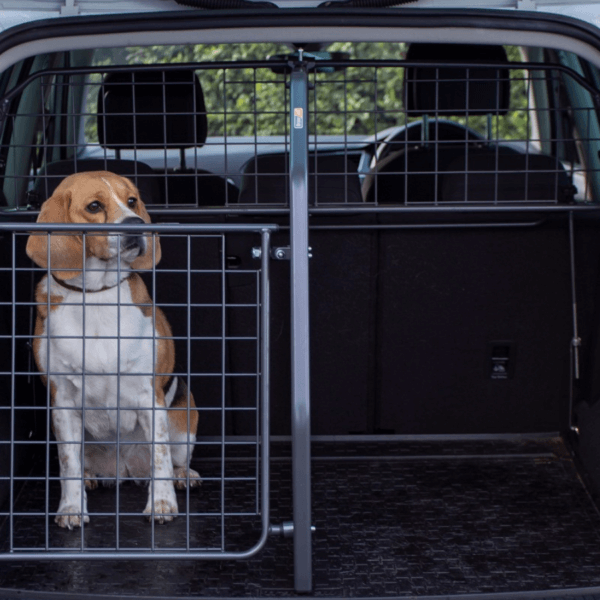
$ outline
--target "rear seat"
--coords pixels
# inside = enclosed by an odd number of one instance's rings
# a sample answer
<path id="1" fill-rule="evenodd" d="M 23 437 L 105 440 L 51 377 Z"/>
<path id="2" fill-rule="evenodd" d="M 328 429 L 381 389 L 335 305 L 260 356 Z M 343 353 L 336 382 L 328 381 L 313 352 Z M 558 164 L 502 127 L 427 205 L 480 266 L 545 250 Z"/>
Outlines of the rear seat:
<path id="1" fill-rule="evenodd" d="M 329 204 L 362 203 L 362 198 L 359 177 L 357 172 L 358 158 L 342 154 L 310 153 L 309 158 L 309 182 L 308 186 L 309 204 Z M 289 155 L 285 153 L 264 154 L 251 158 L 242 168 L 243 174 L 239 202 L 245 204 L 289 204 Z"/>
<path id="2" fill-rule="evenodd" d="M 185 163 L 185 148 L 204 146 L 207 134 L 207 118 L 203 93 L 198 79 L 192 69 L 175 69 L 177 70 L 115 72 L 107 74 L 98 95 L 97 129 L 100 146 L 115 151 L 116 159 L 75 159 L 49 163 L 40 174 L 34 189 L 47 199 L 63 177 L 76 172 L 96 170 L 108 170 L 131 178 L 140 189 L 147 204 L 191 204 L 221 206 L 236 199 L 239 192 L 236 186 L 224 178 L 200 169 L 188 168 Z M 180 168 L 158 173 L 142 161 L 124 160 L 120 157 L 123 151 L 162 150 L 166 148 L 178 149 L 180 153 Z"/>
<path id="3" fill-rule="evenodd" d="M 366 202 L 385 204 L 397 204 L 451 202 L 530 201 L 567 202 L 573 198 L 573 187 L 561 164 L 554 158 L 543 155 L 520 152 L 513 147 L 470 137 L 466 129 L 464 140 L 441 139 L 431 136 L 418 146 L 405 144 L 374 165 L 362 188 Z M 509 70 L 500 66 L 458 67 L 418 66 L 405 69 L 404 92 L 407 117 L 433 117 L 437 119 L 451 116 L 470 117 L 481 115 L 506 115 L 509 109 L 510 91 Z M 502 63 L 507 62 L 506 51 L 500 46 L 487 46 L 431 44 L 411 44 L 406 60 L 432 60 L 440 63 L 481 61 Z M 434 135 L 437 130 L 436 121 L 430 121 L 429 132 Z M 503 177 L 496 177 L 497 172 L 503 172 Z"/>
<path id="4" fill-rule="evenodd" d="M 225 178 L 194 167 L 186 167 L 185 148 L 201 148 L 206 142 L 208 124 L 203 92 L 199 81 L 193 69 L 176 69 L 176 70 L 111 73 L 106 76 L 98 103 L 98 132 L 101 145 L 119 151 L 123 149 L 178 149 L 180 153 L 180 164 L 177 169 L 163 173 L 162 188 L 165 204 L 197 204 L 201 206 L 221 206 L 236 199 L 239 192 L 235 186 Z"/>
<path id="5" fill-rule="evenodd" d="M 50 197 L 56 188 L 65 177 L 74 173 L 105 170 L 127 177 L 133 181 L 140 191 L 142 198 L 146 204 L 161 204 L 161 194 L 156 176 L 151 167 L 141 161 L 109 159 L 74 159 L 58 161 L 47 164 L 39 173 L 34 186 L 34 190 L 39 200 L 43 201 Z"/>
<path id="6" fill-rule="evenodd" d="M 467 155 L 460 155 L 447 164 L 442 178 L 441 199 L 448 202 L 541 202 L 562 204 L 572 202 L 576 190 L 561 163 L 556 158 L 542 154 L 517 154 L 510 152 L 471 152 Z"/>

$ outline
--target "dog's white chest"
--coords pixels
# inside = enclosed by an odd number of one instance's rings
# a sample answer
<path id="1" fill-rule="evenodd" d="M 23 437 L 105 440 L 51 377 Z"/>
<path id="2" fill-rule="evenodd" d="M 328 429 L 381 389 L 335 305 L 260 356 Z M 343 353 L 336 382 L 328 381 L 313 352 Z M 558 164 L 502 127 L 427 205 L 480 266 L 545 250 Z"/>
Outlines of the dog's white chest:
<path id="1" fill-rule="evenodd" d="M 133 411 L 100 410 L 104 408 L 110 409 L 121 408 L 152 407 L 152 376 L 155 361 L 157 335 L 151 316 L 144 316 L 139 307 L 133 305 L 129 284 L 124 281 L 120 286 L 103 291 L 86 294 L 84 304 L 82 294 L 62 288 L 63 302 L 48 313 L 40 349 L 40 358 L 48 367 L 49 379 L 60 389 L 62 397 L 72 396 L 72 405 L 93 409 L 86 412 L 86 429 L 96 436 L 105 437 L 118 429 L 123 432 L 134 430 L 137 419 Z"/>
<path id="2" fill-rule="evenodd" d="M 86 294 L 86 302 L 82 303 L 83 294 L 67 290 L 62 303 L 48 314 L 44 335 L 50 334 L 49 355 L 51 372 L 56 371 L 55 367 L 64 368 L 62 372 L 78 374 L 83 373 L 97 374 L 144 373 L 148 376 L 152 371 L 154 342 L 157 336 L 150 316 L 146 317 L 138 307 L 132 305 L 131 294 L 127 283 L 122 283 L 119 291 L 116 287 L 105 291 Z M 44 351 L 45 339 L 40 348 Z"/>

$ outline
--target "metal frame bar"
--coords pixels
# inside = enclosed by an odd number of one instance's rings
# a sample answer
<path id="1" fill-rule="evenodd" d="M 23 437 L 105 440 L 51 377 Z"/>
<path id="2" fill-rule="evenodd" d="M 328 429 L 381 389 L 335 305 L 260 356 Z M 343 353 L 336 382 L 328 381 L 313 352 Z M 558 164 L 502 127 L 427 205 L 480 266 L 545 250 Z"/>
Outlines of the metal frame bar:
<path id="1" fill-rule="evenodd" d="M 308 91 L 307 65 L 300 60 L 295 66 L 291 75 L 290 91 L 291 101 L 290 128 L 290 188 L 291 298 L 292 380 L 292 427 L 294 542 L 294 561 L 295 589 L 299 592 L 309 592 L 312 588 L 311 478 L 310 411 L 309 258 L 308 225 Z"/>
<path id="2" fill-rule="evenodd" d="M 568 218 L 569 254 L 569 259 L 571 294 L 572 322 L 572 331 L 573 335 L 570 348 L 571 358 L 569 397 L 569 429 L 576 432 L 578 431 L 574 424 L 574 418 L 575 384 L 580 377 L 580 352 L 581 338 L 579 333 L 578 314 L 577 297 L 576 288 L 577 284 L 576 275 L 576 236 L 574 218 L 572 211 Z"/>
<path id="3" fill-rule="evenodd" d="M 321 207 L 308 207 L 308 215 L 341 215 L 349 213 L 354 214 L 449 214 L 455 215 L 472 214 L 542 214 L 595 213 L 600 213 L 600 205 L 596 204 L 568 205 L 546 205 L 539 204 L 499 205 L 448 205 L 426 206 L 373 206 L 361 205 Z M 210 208 L 204 214 L 214 215 L 245 214 L 266 216 L 288 215 L 290 211 L 286 208 L 270 208 L 266 205 L 248 210 L 244 210 L 229 208 Z M 147 210 L 151 216 L 190 217 L 199 217 L 198 209 L 188 209 L 182 208 L 164 209 L 152 207 Z M 13 219 L 27 217 L 36 217 L 40 211 L 29 208 L 18 208 L 0 211 L 1 216 Z"/>
<path id="4" fill-rule="evenodd" d="M 81 75 L 114 72 L 149 71 L 163 71 L 167 69 L 180 69 L 191 68 L 201 70 L 233 68 L 237 69 L 254 68 L 290 68 L 290 63 L 285 60 L 253 60 L 251 61 L 234 61 L 190 62 L 170 64 L 146 65 L 123 65 L 96 67 L 59 68 L 47 69 L 32 74 L 6 93 L 3 98 L 10 101 L 34 80 L 42 76 L 67 74 L 72 75 Z M 405 60 L 351 59 L 353 60 L 318 60 L 318 66 L 337 68 L 350 67 L 415 67 L 427 65 L 432 65 L 431 61 Z M 595 88 L 578 73 L 569 67 L 558 63 L 550 65 L 543 63 L 514 61 L 506 64 L 512 69 L 520 69 L 540 71 L 552 70 L 566 73 L 595 96 L 595 101 L 600 102 L 600 91 Z M 459 68 L 480 68 L 487 65 L 485 61 L 468 61 L 453 61 L 452 66 Z M 303 58 L 307 71 L 315 67 L 316 61 L 309 56 Z M 489 63 L 489 66 L 500 68 L 506 65 L 498 63 Z M 448 66 L 443 63 L 439 63 L 441 67 Z"/>

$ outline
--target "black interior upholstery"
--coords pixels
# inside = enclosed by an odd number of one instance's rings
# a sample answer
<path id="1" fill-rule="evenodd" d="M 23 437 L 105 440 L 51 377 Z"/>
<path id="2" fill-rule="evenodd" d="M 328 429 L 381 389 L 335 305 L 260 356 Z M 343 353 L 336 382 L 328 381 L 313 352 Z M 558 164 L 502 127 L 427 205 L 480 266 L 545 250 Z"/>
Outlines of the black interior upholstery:
<path id="1" fill-rule="evenodd" d="M 358 157 L 344 153 L 336 154 L 310 153 L 309 158 L 309 178 L 308 191 L 310 204 L 325 204 L 362 202 L 360 182 L 357 171 Z M 289 154 L 262 154 L 250 159 L 242 168 L 243 175 L 239 203 L 262 204 L 289 204 Z"/>
<path id="2" fill-rule="evenodd" d="M 496 62 L 502 64 L 507 62 L 506 52 L 502 46 L 415 43 L 410 45 L 406 55 L 406 61 L 431 61 L 437 64 L 430 66 L 407 67 L 405 71 L 404 84 L 405 105 L 409 116 L 440 115 L 504 114 L 508 111 L 510 96 L 510 83 L 509 70 L 505 67 L 490 67 L 489 63 Z M 443 63 L 469 63 L 474 66 L 461 66 L 439 67 Z M 476 66 L 478 62 L 485 62 L 486 66 Z"/>
<path id="3" fill-rule="evenodd" d="M 442 182 L 441 197 L 442 201 L 457 202 L 464 201 L 483 202 L 496 201 L 501 202 L 520 201 L 557 203 L 567 203 L 572 201 L 576 190 L 560 162 L 556 158 L 542 154 L 526 154 L 488 150 L 483 152 L 477 151 L 457 156 L 447 164 Z"/>
<path id="4" fill-rule="evenodd" d="M 155 172 L 148 165 L 139 161 L 110 159 L 86 159 L 82 160 L 72 159 L 49 163 L 42 168 L 35 183 L 34 190 L 38 196 L 38 200 L 43 202 L 51 196 L 56 188 L 65 177 L 78 172 L 101 171 L 109 171 L 130 178 L 139 189 L 143 201 L 147 204 L 160 204 L 161 196 Z"/>
<path id="5" fill-rule="evenodd" d="M 109 170 L 133 179 L 148 204 L 180 204 L 221 206 L 238 198 L 238 189 L 231 181 L 210 172 L 185 165 L 185 148 L 204 146 L 207 134 L 207 117 L 202 88 L 194 71 L 189 69 L 115 72 L 107 74 L 98 95 L 97 129 L 100 146 L 116 151 L 116 159 L 75 159 L 50 163 L 43 168 L 34 187 L 45 200 L 62 178 L 76 171 Z M 180 164 L 178 168 L 160 174 L 143 162 L 121 159 L 121 152 L 128 150 L 140 151 L 159 148 L 180 150 Z"/>
<path id="6" fill-rule="evenodd" d="M 107 73 L 98 96 L 98 135 L 101 146 L 112 149 L 177 148 L 200 147 L 205 143 L 207 132 L 207 119 L 203 93 L 200 83 L 192 69 L 125 72 Z"/>
<path id="7" fill-rule="evenodd" d="M 387 204 L 454 202 L 475 201 L 486 202 L 497 200 L 520 201 L 543 200 L 552 203 L 563 203 L 572 200 L 574 190 L 561 164 L 553 157 L 523 152 L 501 144 L 469 139 L 467 129 L 463 140 L 449 140 L 436 137 L 439 128 L 429 124 L 429 138 L 419 145 L 401 145 L 395 152 L 386 147 L 386 156 L 375 162 L 363 185 L 363 195 L 366 201 Z M 509 71 L 506 67 L 476 66 L 438 67 L 441 63 L 472 62 L 474 55 L 482 63 L 507 63 L 507 56 L 503 47 L 433 44 L 410 44 L 406 60 L 434 61 L 437 65 L 409 67 L 405 70 L 404 93 L 407 115 L 441 118 L 452 116 L 506 115 L 509 109 L 510 91 Z M 504 172 L 511 178 L 496 178 L 497 171 Z"/>
<path id="8" fill-rule="evenodd" d="M 389 153 L 387 157 L 377 163 L 367 178 L 363 187 L 366 201 L 387 204 L 398 204 L 424 202 L 437 202 L 443 199 L 448 200 L 454 196 L 449 192 L 443 197 L 445 173 L 458 156 L 487 154 L 494 158 L 515 152 L 508 147 L 493 148 L 485 145 L 481 140 L 459 142 L 455 140 L 447 142 L 434 140 L 427 145 L 402 149 Z M 462 201 L 464 197 L 454 199 Z"/>

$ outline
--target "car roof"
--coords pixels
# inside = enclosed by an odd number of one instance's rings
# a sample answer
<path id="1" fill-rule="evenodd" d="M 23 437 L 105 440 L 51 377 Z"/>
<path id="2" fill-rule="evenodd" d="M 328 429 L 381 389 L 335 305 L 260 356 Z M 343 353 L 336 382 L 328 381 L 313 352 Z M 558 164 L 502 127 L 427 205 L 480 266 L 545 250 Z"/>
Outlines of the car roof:
<path id="1" fill-rule="evenodd" d="M 3 0 L 0 15 L 0 32 L 14 26 L 39 20 L 69 16 L 109 15 L 167 11 L 199 10 L 186 5 L 184 0 Z M 588 0 L 583 2 L 579 0 L 399 0 L 399 7 L 415 9 L 497 9 L 537 11 L 575 17 L 600 27 L 600 0 Z M 270 0 L 271 4 L 284 8 L 315 8 L 324 3 L 324 0 Z M 247 0 L 249 6 L 262 0 Z M 329 3 L 344 2 L 348 0 L 334 0 Z M 344 6 L 340 4 L 339 10 L 344 10 Z"/>
<path id="2" fill-rule="evenodd" d="M 486 32 L 486 43 L 551 47 L 576 53 L 600 68 L 600 0 L 575 1 L 563 0 L 396 0 L 403 3 L 392 8 L 388 4 L 394 0 L 369 0 L 369 7 L 365 8 L 366 0 L 328 0 L 328 8 L 319 8 L 325 0 L 268 0 L 272 10 L 243 10 L 227 9 L 228 1 L 222 0 L 224 10 L 203 10 L 187 6 L 192 0 L 2 0 L 0 15 L 0 71 L 29 56 L 62 51 L 127 45 L 198 44 L 197 28 L 204 29 L 203 44 L 264 41 L 263 28 L 271 27 L 270 41 L 286 44 L 295 36 L 307 44 L 329 42 L 342 37 L 349 42 L 370 39 L 371 31 L 385 32 L 386 41 L 456 43 L 465 41 L 465 31 L 469 43 L 477 43 L 479 38 L 470 34 L 481 26 Z M 215 5 L 214 0 L 193 0 L 196 5 Z M 424 19 L 432 24 L 428 29 L 417 23 Z M 245 0 L 248 8 L 252 5 L 263 0 Z M 457 25 L 448 28 L 447 18 Z M 388 9 L 376 11 L 374 5 Z M 86 26 L 84 35 L 79 24 Z"/>

